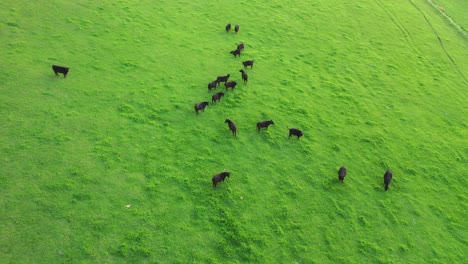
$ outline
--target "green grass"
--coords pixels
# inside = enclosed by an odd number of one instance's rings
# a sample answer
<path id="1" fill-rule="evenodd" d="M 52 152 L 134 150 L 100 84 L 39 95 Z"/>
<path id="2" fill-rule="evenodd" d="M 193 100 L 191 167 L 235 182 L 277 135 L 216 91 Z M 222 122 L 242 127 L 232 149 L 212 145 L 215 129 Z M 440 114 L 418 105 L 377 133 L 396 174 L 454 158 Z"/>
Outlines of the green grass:
<path id="1" fill-rule="evenodd" d="M 425 0 L 399 1 L 215 1 L 211 2 L 193 1 L 55 1 L 44 3 L 5 0 L 0 3 L 0 121 L 2 128 L 0 135 L 0 263 L 462 263 L 467 249 L 467 181 L 465 176 L 467 160 L 467 39 Z M 241 60 L 255 59 L 254 69 L 247 69 L 249 85 L 243 84 L 197 116 L 192 105 L 211 100 L 206 85 L 220 75 L 231 74 L 233 80 L 240 82 Z M 213 190 L 211 176 L 226 169 L 233 175 Z M 51 64 L 71 67 L 67 79 L 53 75 Z M 383 173 L 392 168 L 394 176 L 388 192 L 383 191 Z M 257 134 L 255 122 L 272 119 L 276 124 Z M 238 126 L 238 137 L 234 139 L 223 121 L 228 117 Z M 247 46 L 240 59 L 228 54 L 242 41 Z M 288 138 L 288 126 L 304 130 L 302 139 Z M 343 184 L 338 182 L 337 169 L 345 164 L 349 172 Z M 240 24 L 239 34 L 223 32 L 227 22 Z"/>
<path id="2" fill-rule="evenodd" d="M 466 1 L 460 0 L 427 0 L 430 1 L 439 8 L 442 12 L 450 17 L 457 24 L 464 30 L 465 34 L 468 30 L 468 15 L 467 17 L 468 9 L 468 4 Z"/>

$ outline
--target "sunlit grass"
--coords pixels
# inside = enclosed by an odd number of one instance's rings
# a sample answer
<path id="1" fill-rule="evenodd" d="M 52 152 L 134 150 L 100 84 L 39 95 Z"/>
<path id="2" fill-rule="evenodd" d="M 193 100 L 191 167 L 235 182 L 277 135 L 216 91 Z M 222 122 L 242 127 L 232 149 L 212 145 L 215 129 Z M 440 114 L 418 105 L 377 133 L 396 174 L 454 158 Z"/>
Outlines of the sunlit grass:
<path id="1" fill-rule="evenodd" d="M 466 178 L 466 80 L 467 72 L 466 41 L 425 1 L 402 2 L 368 1 L 361 2 L 315 1 L 283 2 L 222 1 L 206 3 L 190 1 L 121 1 L 109 3 L 83 1 L 43 3 L 8 1 L 0 3 L 0 122 L 3 126 L 0 135 L 0 263 L 112 263 L 116 262 L 155 263 L 461 263 L 466 249 Z M 196 116 L 193 104 L 212 99 L 206 85 L 218 76 L 230 73 L 239 86 Z M 233 174 L 213 190 L 210 177 L 226 169 Z M 250 82 L 245 86 L 241 79 L 242 60 L 255 59 L 255 67 L 246 69 Z M 51 64 L 71 67 L 67 78 L 54 76 Z M 387 193 L 383 187 L 383 173 L 390 168 L 395 175 Z M 300 140 L 287 137 L 289 127 L 300 128 L 305 134 Z M 255 123 L 272 119 L 275 124 L 257 134 Z M 345 164 L 349 172 L 343 184 L 338 182 L 337 170 Z M 239 59 L 229 54 L 242 41 L 246 50 Z M 239 131 L 234 138 L 224 120 L 233 119 Z M 239 34 L 224 31 L 226 23 L 240 24 Z M 224 91 L 222 84 L 216 91 Z"/>

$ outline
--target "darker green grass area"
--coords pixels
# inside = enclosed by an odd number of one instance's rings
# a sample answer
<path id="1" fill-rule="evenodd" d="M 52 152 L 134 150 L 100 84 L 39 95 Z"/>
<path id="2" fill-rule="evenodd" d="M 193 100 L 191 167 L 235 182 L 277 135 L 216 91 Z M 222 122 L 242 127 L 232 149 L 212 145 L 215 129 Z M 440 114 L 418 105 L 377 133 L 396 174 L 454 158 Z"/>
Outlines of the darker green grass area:
<path id="1" fill-rule="evenodd" d="M 0 263 L 277 263 L 462 263 L 466 249 L 466 180 L 463 176 L 467 162 L 466 117 L 468 64 L 466 58 L 466 39 L 426 0 L 389 3 L 380 0 L 343 3 L 336 1 L 220 1 L 205 3 L 190 1 L 141 1 L 137 3 L 123 0 L 110 3 L 84 1 L 40 3 L 9 1 L 0 3 L 0 120 L 3 128 L 0 134 Z M 206 84 L 227 73 L 239 86 L 196 116 L 193 104 L 212 100 Z M 214 190 L 211 177 L 225 170 L 233 173 Z M 255 60 L 254 67 L 245 69 L 250 83 L 241 83 L 242 60 Z M 53 74 L 51 64 L 71 67 L 67 79 Z M 383 175 L 390 168 L 394 176 L 388 191 L 384 192 Z M 228 53 L 243 41 L 246 49 L 239 59 Z M 344 183 L 338 182 L 337 170 L 345 164 L 349 171 Z M 302 139 L 288 138 L 288 127 L 304 131 Z M 256 131 L 257 121 L 274 120 L 268 130 Z M 223 31 L 226 23 L 240 24 L 239 34 Z M 224 119 L 235 121 L 239 135 L 233 137 Z M 215 92 L 226 91 L 221 84 Z"/>

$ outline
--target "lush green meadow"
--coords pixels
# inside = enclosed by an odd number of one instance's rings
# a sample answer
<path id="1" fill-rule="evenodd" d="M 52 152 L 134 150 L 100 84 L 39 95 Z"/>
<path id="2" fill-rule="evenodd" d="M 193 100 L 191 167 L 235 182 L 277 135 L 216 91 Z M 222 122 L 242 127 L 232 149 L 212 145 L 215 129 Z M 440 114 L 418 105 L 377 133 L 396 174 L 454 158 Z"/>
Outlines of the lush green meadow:
<path id="1" fill-rule="evenodd" d="M 467 171 L 468 39 L 426 0 L 304 1 L 168 1 L 86 1 L 43 1 L 5 0 L 0 2 L 0 239 L 0 263 L 463 263 L 467 252 Z M 206 84 L 227 73 L 240 85 L 196 116 L 193 104 L 212 100 Z M 232 176 L 213 190 L 211 176 L 227 169 Z M 246 86 L 241 79 L 242 60 L 255 59 L 254 68 L 248 68 L 249 82 Z M 67 79 L 53 74 L 51 64 L 71 67 Z M 383 173 L 390 168 L 394 176 L 387 193 L 383 186 Z M 272 118 L 275 124 L 257 134 L 255 123 Z M 227 117 L 236 123 L 239 135 L 235 139 L 224 122 Z M 338 182 L 337 169 L 345 164 L 349 172 L 343 184 Z M 239 59 L 228 53 L 243 41 L 246 49 Z M 288 126 L 303 130 L 302 139 L 288 138 Z M 226 23 L 240 24 L 239 34 L 224 31 Z M 461 3 L 455 12 L 466 16 L 468 8 Z"/>
<path id="2" fill-rule="evenodd" d="M 433 2 L 431 3 L 440 9 L 441 11 L 455 22 L 455 24 L 462 28 L 466 36 L 468 28 L 468 14 L 467 16 L 468 8 L 468 2 L 463 0 L 427 0 Z"/>

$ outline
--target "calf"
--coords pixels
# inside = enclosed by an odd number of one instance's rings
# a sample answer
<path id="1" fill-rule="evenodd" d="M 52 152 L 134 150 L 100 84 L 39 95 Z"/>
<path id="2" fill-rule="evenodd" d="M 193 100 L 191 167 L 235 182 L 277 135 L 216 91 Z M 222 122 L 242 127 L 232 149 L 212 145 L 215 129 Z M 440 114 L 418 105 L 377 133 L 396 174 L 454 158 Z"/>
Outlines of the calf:
<path id="1" fill-rule="evenodd" d="M 194 107 L 197 114 L 198 116 L 198 111 L 201 110 L 204 112 L 205 107 L 209 105 L 209 102 L 205 102 L 207 101 L 203 102 L 197 104 L 196 103 Z"/>
<path id="2" fill-rule="evenodd" d="M 261 128 L 265 128 L 267 130 L 270 125 L 274 125 L 274 122 L 271 120 L 267 121 L 263 121 L 257 122 L 257 132 L 260 132 Z"/>
<path id="3" fill-rule="evenodd" d="M 223 172 L 213 176 L 212 180 L 213 184 L 213 188 L 217 188 L 216 187 L 219 182 L 224 182 L 224 181 L 226 177 L 230 177 L 230 172 Z"/>
<path id="4" fill-rule="evenodd" d="M 231 24 L 229 24 L 231 23 L 227 24 L 225 28 L 227 33 L 228 32 L 229 32 L 231 28 Z"/>
<path id="5" fill-rule="evenodd" d="M 238 84 L 234 81 L 231 82 L 225 82 L 225 87 L 227 92 L 228 88 L 231 88 L 233 91 L 236 86 Z"/>
<path id="6" fill-rule="evenodd" d="M 226 83 L 230 76 L 230 74 L 225 75 L 227 76 L 218 76 L 216 80 L 219 86 L 220 81 L 221 82 L 222 82 Z"/>
<path id="7" fill-rule="evenodd" d="M 238 33 L 239 29 L 239 25 L 235 25 L 235 33 Z"/>
<path id="8" fill-rule="evenodd" d="M 245 67 L 251 66 L 252 69 L 254 62 L 253 60 L 249 60 L 247 61 L 243 61 L 242 63 L 244 66 Z"/>
<path id="9" fill-rule="evenodd" d="M 237 49 L 230 52 L 230 53 L 234 55 L 234 57 L 240 56 L 241 54 L 241 50 L 239 49 Z"/>
<path id="10" fill-rule="evenodd" d="M 244 48 L 244 43 L 240 43 L 237 47 L 238 50 L 242 50 L 243 52 Z"/>
<path id="11" fill-rule="evenodd" d="M 66 78 L 66 76 L 70 68 L 56 65 L 52 65 L 52 68 L 56 76 L 57 75 L 59 74 L 57 73 L 61 73 L 65 76 L 63 77 Z"/>
<path id="12" fill-rule="evenodd" d="M 208 86 L 208 92 L 211 92 L 212 89 L 216 89 L 217 85 L 218 87 L 219 82 L 216 80 L 214 81 L 209 83 Z"/>
<path id="13" fill-rule="evenodd" d="M 343 182 L 345 177 L 346 177 L 347 173 L 347 170 L 345 166 L 342 166 L 338 171 L 339 181 L 342 182 Z"/>
<path id="14" fill-rule="evenodd" d="M 240 71 L 242 74 L 242 78 L 244 82 L 244 84 L 247 84 L 248 80 L 248 76 L 245 72 L 245 71 L 241 69 Z"/>
<path id="15" fill-rule="evenodd" d="M 292 136 L 294 135 L 295 137 L 296 135 L 299 140 L 302 135 L 303 137 L 303 132 L 301 130 L 294 128 L 290 128 L 289 131 L 289 135 L 288 139 Z"/>
<path id="16" fill-rule="evenodd" d="M 385 191 L 387 191 L 389 187 L 390 181 L 391 183 L 392 177 L 393 177 L 392 172 L 391 170 L 387 170 L 384 175 L 384 181 L 385 187 Z"/>
<path id="17" fill-rule="evenodd" d="M 216 103 L 216 101 L 220 101 L 220 100 L 224 95 L 224 93 L 223 92 L 219 92 L 217 93 L 212 96 L 212 103 Z"/>
<path id="18" fill-rule="evenodd" d="M 226 118 L 225 123 L 228 123 L 229 128 L 232 132 L 232 133 L 236 138 L 237 133 L 237 129 L 235 125 L 231 120 L 227 119 Z"/>

